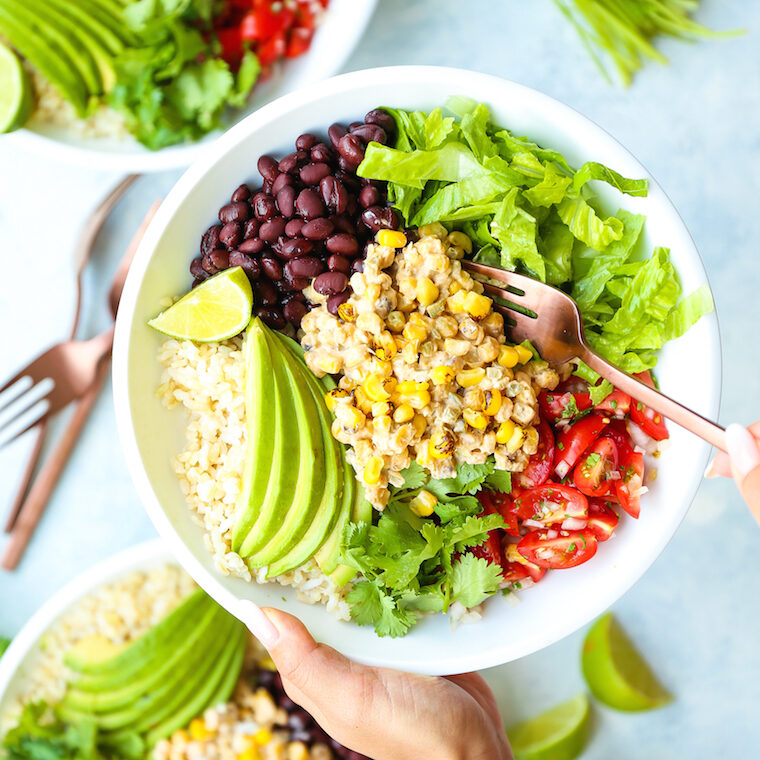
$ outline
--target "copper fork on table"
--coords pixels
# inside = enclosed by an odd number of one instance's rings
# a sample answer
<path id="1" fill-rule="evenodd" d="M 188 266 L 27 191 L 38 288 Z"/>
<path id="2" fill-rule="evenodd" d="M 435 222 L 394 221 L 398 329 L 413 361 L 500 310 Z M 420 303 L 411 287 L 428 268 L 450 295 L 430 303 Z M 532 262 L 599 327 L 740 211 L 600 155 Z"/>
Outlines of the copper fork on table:
<path id="1" fill-rule="evenodd" d="M 494 306 L 506 319 L 515 343 L 528 339 L 546 361 L 561 363 L 579 358 L 601 376 L 618 388 L 654 411 L 688 430 L 721 450 L 726 451 L 725 429 L 621 370 L 594 352 L 586 342 L 579 308 L 573 299 L 561 290 L 519 274 L 466 260 L 462 265 L 464 270 L 504 283 L 504 289 L 487 282 L 482 282 L 486 295 L 507 303 L 494 302 Z"/>

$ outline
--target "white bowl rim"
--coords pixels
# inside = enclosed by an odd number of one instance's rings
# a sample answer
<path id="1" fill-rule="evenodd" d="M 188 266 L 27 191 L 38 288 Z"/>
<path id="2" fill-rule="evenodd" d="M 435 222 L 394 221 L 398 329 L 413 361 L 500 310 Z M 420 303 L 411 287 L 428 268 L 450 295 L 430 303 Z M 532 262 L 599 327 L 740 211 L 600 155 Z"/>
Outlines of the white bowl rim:
<path id="1" fill-rule="evenodd" d="M 56 591 L 33 615 L 13 638 L 9 647 L 0 659 L 0 707 L 4 701 L 9 687 L 24 660 L 59 617 L 84 597 L 111 581 L 147 566 L 164 562 L 181 566 L 160 539 L 152 539 L 132 546 L 85 570 Z"/>
<path id="2" fill-rule="evenodd" d="M 126 283 L 117 320 L 113 356 L 113 386 L 117 425 L 129 471 L 148 515 L 178 561 L 206 591 L 234 615 L 238 600 L 213 574 L 208 572 L 177 534 L 154 492 L 142 462 L 130 412 L 128 362 L 131 324 L 142 279 L 160 236 L 188 193 L 222 156 L 265 122 L 280 117 L 296 107 L 353 89 L 357 84 L 370 89 L 375 84 L 450 82 L 452 91 L 466 94 L 468 82 L 491 87 L 503 94 L 506 90 L 519 91 L 572 122 L 583 124 L 619 154 L 622 163 L 650 181 L 650 189 L 662 193 L 662 203 L 691 244 L 694 271 L 709 286 L 709 281 L 695 244 L 675 207 L 651 174 L 621 143 L 600 126 L 568 105 L 535 89 L 501 77 L 457 68 L 415 65 L 371 68 L 340 75 L 324 81 L 309 90 L 297 90 L 267 104 L 233 127 L 214 144 L 213 148 L 185 172 L 167 196 L 152 221 L 137 252 Z M 621 575 L 612 589 L 588 604 L 593 614 L 574 617 L 534 640 L 531 647 L 505 657 L 497 645 L 485 652 L 453 652 L 443 661 L 420 663 L 401 656 L 383 658 L 381 662 L 370 653 L 352 653 L 352 657 L 359 662 L 435 675 L 443 675 L 483 669 L 501 664 L 540 650 L 571 634 L 607 609 L 627 592 L 647 571 L 669 543 L 686 514 L 701 481 L 696 478 L 683 490 L 684 496 L 671 532 L 665 531 L 643 549 L 641 562 Z M 721 349 L 716 311 L 702 318 L 709 323 L 710 341 L 705 345 L 707 355 L 716 359 L 702 368 L 710 388 L 709 407 L 702 412 L 717 419 L 720 403 L 722 376 Z M 701 473 L 706 465 L 710 447 L 703 442 L 695 470 Z"/>
<path id="3" fill-rule="evenodd" d="M 57 161 L 102 170 L 120 171 L 132 174 L 150 173 L 185 168 L 201 157 L 225 133 L 211 133 L 209 137 L 192 143 L 169 146 L 156 151 L 142 150 L 121 153 L 100 149 L 96 142 L 90 147 L 71 144 L 28 128 L 23 128 L 4 136 L 9 140 L 13 140 L 23 150 Z M 379 0 L 362 0 L 352 9 L 357 16 L 356 22 L 348 27 L 344 45 L 327 61 L 315 60 L 310 67 L 308 76 L 304 77 L 299 88 L 310 86 L 334 74 L 343 67 L 363 36 Z"/>

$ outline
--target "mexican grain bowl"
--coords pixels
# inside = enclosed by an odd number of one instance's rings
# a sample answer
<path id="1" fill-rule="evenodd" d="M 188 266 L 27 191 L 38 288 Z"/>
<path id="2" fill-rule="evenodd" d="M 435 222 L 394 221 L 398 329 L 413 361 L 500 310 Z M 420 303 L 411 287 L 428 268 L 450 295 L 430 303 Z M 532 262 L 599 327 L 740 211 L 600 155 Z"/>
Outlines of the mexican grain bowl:
<path id="1" fill-rule="evenodd" d="M 489 625 L 493 615 L 516 626 L 543 587 L 594 584 L 635 523 L 649 524 L 649 491 L 673 451 L 666 422 L 577 361 L 552 366 L 527 341 L 515 345 L 499 308 L 461 264 L 468 258 L 519 271 L 563 289 L 579 301 L 589 342 L 602 354 L 648 383 L 666 380 L 656 367 L 662 346 L 678 339 L 713 309 L 708 286 L 686 287 L 674 251 L 650 245 L 643 200 L 651 190 L 648 180 L 618 173 L 625 162 L 573 161 L 574 150 L 536 135 L 478 100 L 456 96 L 420 110 L 387 95 L 359 118 L 316 124 L 312 116 L 289 149 L 247 149 L 247 160 L 256 170 L 233 171 L 228 155 L 215 182 L 228 181 L 209 210 L 207 192 L 186 201 L 197 216 L 217 219 L 186 248 L 187 284 L 168 291 L 151 288 L 154 301 L 141 309 L 160 338 L 149 342 L 161 374 L 152 391 L 181 427 L 162 456 L 170 465 L 183 499 L 172 506 L 196 525 L 193 551 L 236 595 L 277 594 L 280 587 L 301 602 L 323 606 L 353 632 L 375 631 L 375 642 L 411 637 L 445 615 L 449 639 Z M 591 192 L 601 188 L 633 203 L 614 214 Z"/>
<path id="2" fill-rule="evenodd" d="M 194 760 L 211 757 L 220 760 L 360 760 L 364 757 L 331 740 L 304 711 L 286 697 L 280 679 L 262 646 L 248 633 L 243 624 L 222 609 L 156 544 L 146 544 L 127 551 L 81 578 L 46 605 L 22 633 L 4 660 L 0 681 L 0 758 L 105 757 L 112 759 Z"/>

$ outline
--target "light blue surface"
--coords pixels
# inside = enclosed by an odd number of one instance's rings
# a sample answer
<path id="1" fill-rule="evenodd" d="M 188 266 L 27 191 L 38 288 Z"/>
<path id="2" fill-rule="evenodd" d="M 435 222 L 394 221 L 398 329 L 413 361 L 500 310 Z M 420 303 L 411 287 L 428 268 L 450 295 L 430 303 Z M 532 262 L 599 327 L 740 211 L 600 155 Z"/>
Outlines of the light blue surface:
<path id="1" fill-rule="evenodd" d="M 707 266 L 721 320 L 725 371 L 722 422 L 760 419 L 760 246 L 760 60 L 759 47 L 760 3 L 740 0 L 704 0 L 700 19 L 715 28 L 748 27 L 747 37 L 692 46 L 669 41 L 659 44 L 672 63 L 671 67 L 648 66 L 627 92 L 605 84 L 575 36 L 549 0 L 449 0 L 382 0 L 375 20 L 347 69 L 406 63 L 446 64 L 500 75 L 533 86 L 575 107 L 609 131 L 649 168 L 683 215 Z M 760 744 L 760 677 L 760 530 L 750 517 L 731 483 L 714 481 L 703 485 L 685 522 L 658 562 L 613 609 L 677 699 L 670 707 L 653 714 L 625 715 L 595 707 L 594 735 L 585 759 L 757 757 Z M 1 378 L 49 344 L 66 335 L 73 305 L 72 246 L 80 224 L 116 176 L 47 163 L 0 138 L 0 225 L 3 261 L 0 300 L 2 331 Z M 38 606 L 62 584 L 98 560 L 155 534 L 140 506 L 120 455 L 109 391 L 99 401 L 21 567 L 14 574 L 0 573 L 0 635 L 12 635 Z M 527 717 L 583 689 L 578 660 L 583 635 L 579 633 L 537 654 L 486 673 L 500 699 L 507 722 Z M 139 180 L 106 226 L 87 277 L 82 334 L 89 335 L 106 325 L 105 285 L 126 243 L 152 201 L 171 186 L 179 174 L 168 173 Z M 9 506 L 31 439 L 0 452 L 0 515 Z M 699 373 L 702 357 L 694 356 L 694 371 Z"/>

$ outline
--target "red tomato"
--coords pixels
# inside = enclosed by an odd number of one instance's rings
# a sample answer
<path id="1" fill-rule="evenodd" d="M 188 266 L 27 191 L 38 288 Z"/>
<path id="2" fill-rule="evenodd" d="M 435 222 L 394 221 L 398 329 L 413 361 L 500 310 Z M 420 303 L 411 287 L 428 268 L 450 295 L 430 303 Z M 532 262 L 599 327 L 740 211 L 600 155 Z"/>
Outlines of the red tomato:
<path id="1" fill-rule="evenodd" d="M 588 501 L 584 495 L 571 486 L 553 483 L 548 483 L 525 491 L 514 501 L 518 516 L 524 519 L 534 520 L 548 525 L 562 522 L 567 518 L 584 519 L 588 516 Z"/>
<path id="2" fill-rule="evenodd" d="M 309 49 L 314 32 L 312 29 L 298 27 L 290 30 L 285 53 L 285 58 L 294 58 L 300 56 Z"/>
<path id="3" fill-rule="evenodd" d="M 617 515 L 607 502 L 602 499 L 593 498 L 589 500 L 589 508 L 588 529 L 592 531 L 598 541 L 605 541 L 610 538 L 616 527 L 619 519 Z"/>
<path id="4" fill-rule="evenodd" d="M 472 547 L 468 550 L 476 557 L 485 559 L 489 562 L 501 566 L 503 561 L 501 546 L 498 534 L 498 530 L 493 530 L 488 533 L 486 541 L 482 544 L 478 546 Z"/>
<path id="5" fill-rule="evenodd" d="M 520 571 L 524 573 L 523 577 L 530 577 L 534 582 L 538 582 L 546 574 L 546 569 L 539 566 L 531 562 L 520 554 L 517 549 L 517 544 L 506 542 L 503 543 L 503 551 L 507 568 L 513 570 L 517 575 Z M 505 580 L 509 580 L 509 576 L 505 576 Z"/>
<path id="6" fill-rule="evenodd" d="M 630 438 L 625 422 L 621 420 L 613 420 L 605 429 L 600 437 L 608 438 L 614 442 L 618 451 L 618 456 L 619 464 L 633 449 Z"/>
<path id="7" fill-rule="evenodd" d="M 528 577 L 528 571 L 526 567 L 517 562 L 507 562 L 505 568 L 503 575 L 504 580 L 511 583 L 518 582 Z"/>
<path id="8" fill-rule="evenodd" d="M 476 495 L 483 508 L 483 513 L 488 514 L 497 514 L 501 515 L 505 523 L 505 531 L 514 536 L 520 536 L 518 517 L 511 495 L 489 490 L 482 490 Z"/>
<path id="9" fill-rule="evenodd" d="M 560 383 L 554 391 L 541 391 L 538 399 L 542 417 L 554 424 L 561 419 L 571 419 L 579 412 L 589 409 L 592 405 L 587 383 L 579 378 L 571 378 Z"/>
<path id="10" fill-rule="evenodd" d="M 573 470 L 573 481 L 575 486 L 581 493 L 591 497 L 600 497 L 607 493 L 610 489 L 612 473 L 616 471 L 618 466 L 618 452 L 615 444 L 608 436 L 597 439 L 592 445 L 581 457 Z"/>
<path id="11" fill-rule="evenodd" d="M 576 463 L 584 451 L 597 439 L 608 423 L 610 419 L 594 413 L 582 418 L 568 428 L 562 430 L 557 437 L 555 454 L 554 467 L 556 473 L 560 479 L 565 477 Z"/>
<path id="12" fill-rule="evenodd" d="M 287 45 L 284 32 L 274 37 L 270 38 L 256 49 L 256 54 L 262 67 L 268 66 L 280 59 L 285 55 Z"/>
<path id="13" fill-rule="evenodd" d="M 614 481 L 615 494 L 624 510 L 634 518 L 638 518 L 640 511 L 640 496 L 636 494 L 643 484 L 644 468 L 644 461 L 642 453 L 631 451 L 620 457 L 619 467 L 622 478 Z"/>
<path id="14" fill-rule="evenodd" d="M 280 10 L 273 10 L 273 3 L 269 0 L 254 0 L 252 11 L 245 15 L 240 26 L 242 38 L 251 41 L 264 42 L 282 33 L 291 27 L 295 20 L 297 14 L 285 4 L 281 4 Z"/>
<path id="15" fill-rule="evenodd" d="M 656 440 L 663 440 L 668 438 L 669 434 L 663 417 L 658 413 L 634 399 L 631 405 L 630 413 L 632 420 L 638 424 L 647 435 Z M 645 370 L 645 372 L 634 374 L 635 377 L 649 386 L 654 387 L 650 372 Z"/>
<path id="16" fill-rule="evenodd" d="M 583 563 L 593 557 L 597 549 L 597 540 L 593 532 L 587 529 L 579 531 L 561 531 L 559 535 L 553 538 L 549 538 L 545 530 L 536 530 L 525 535 L 517 545 L 517 549 L 520 554 L 534 564 L 547 569 L 564 569 L 574 567 Z"/>
<path id="17" fill-rule="evenodd" d="M 631 404 L 631 397 L 622 391 L 616 389 L 601 402 L 595 406 L 595 410 L 618 418 L 623 418 L 628 414 Z"/>
<path id="18" fill-rule="evenodd" d="M 242 56 L 242 39 L 239 27 L 229 27 L 216 30 L 217 35 L 221 48 L 221 56 L 224 60 L 233 65 L 238 64 Z"/>
<path id="19" fill-rule="evenodd" d="M 553 468 L 555 449 L 554 436 L 550 426 L 545 420 L 541 419 L 538 425 L 539 438 L 537 452 L 531 456 L 525 469 L 516 476 L 517 485 L 522 489 L 528 489 L 542 484 L 547 481 Z"/>

